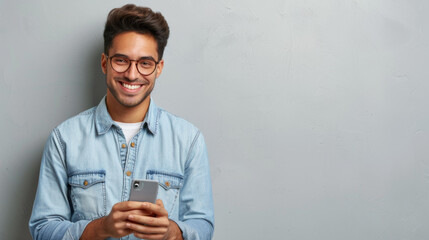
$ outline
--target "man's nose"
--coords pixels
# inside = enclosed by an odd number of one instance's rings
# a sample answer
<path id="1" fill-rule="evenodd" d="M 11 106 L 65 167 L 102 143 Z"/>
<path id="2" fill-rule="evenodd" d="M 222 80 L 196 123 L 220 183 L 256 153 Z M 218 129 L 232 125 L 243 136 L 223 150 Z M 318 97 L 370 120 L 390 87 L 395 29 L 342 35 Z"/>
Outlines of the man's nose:
<path id="1" fill-rule="evenodd" d="M 140 74 L 137 68 L 137 64 L 135 62 L 131 62 L 131 64 L 129 68 L 125 73 L 125 75 L 128 79 L 133 80 L 135 80 L 139 78 L 140 76 Z"/>

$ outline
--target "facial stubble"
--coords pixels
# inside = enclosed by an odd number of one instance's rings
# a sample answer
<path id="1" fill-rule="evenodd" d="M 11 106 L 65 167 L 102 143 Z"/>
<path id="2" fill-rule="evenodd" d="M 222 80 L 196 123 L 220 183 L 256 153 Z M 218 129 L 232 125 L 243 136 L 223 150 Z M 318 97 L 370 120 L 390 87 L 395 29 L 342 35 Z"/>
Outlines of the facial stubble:
<path id="1" fill-rule="evenodd" d="M 110 92 L 119 104 L 120 104 L 125 107 L 133 107 L 137 106 L 146 100 L 150 95 L 154 88 L 156 81 L 156 75 L 153 81 L 153 85 L 145 92 L 141 99 L 139 99 L 135 102 L 126 102 L 125 99 L 121 99 L 121 98 L 118 92 L 107 80 L 107 74 L 106 76 L 106 81 L 107 87 Z M 127 78 L 123 77 L 114 77 L 114 79 L 117 84 L 121 84 L 120 81 L 127 83 L 133 84 L 138 83 L 145 85 L 149 85 L 151 83 L 147 80 L 143 78 L 143 83 L 137 80 L 131 81 Z"/>

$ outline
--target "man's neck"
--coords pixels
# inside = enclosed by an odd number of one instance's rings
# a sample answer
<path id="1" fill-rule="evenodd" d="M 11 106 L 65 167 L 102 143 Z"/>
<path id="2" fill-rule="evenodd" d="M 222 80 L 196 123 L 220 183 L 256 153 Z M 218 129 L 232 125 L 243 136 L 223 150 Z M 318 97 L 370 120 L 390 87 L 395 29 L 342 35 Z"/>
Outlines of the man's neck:
<path id="1" fill-rule="evenodd" d="M 120 104 L 116 101 L 112 95 L 108 94 L 106 98 L 106 101 L 107 109 L 112 119 L 113 120 L 118 122 L 129 123 L 133 123 L 142 122 L 144 119 L 149 107 L 150 100 L 150 96 L 147 97 L 143 102 L 136 106 L 132 107 L 126 107 Z"/>

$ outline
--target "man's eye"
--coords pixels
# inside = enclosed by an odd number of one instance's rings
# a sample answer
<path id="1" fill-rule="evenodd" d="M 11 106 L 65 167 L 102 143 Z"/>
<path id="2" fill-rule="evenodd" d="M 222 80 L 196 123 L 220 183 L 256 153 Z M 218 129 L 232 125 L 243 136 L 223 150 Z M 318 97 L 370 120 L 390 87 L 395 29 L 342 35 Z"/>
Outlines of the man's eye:
<path id="1" fill-rule="evenodd" d="M 142 60 L 144 61 L 140 61 L 139 64 L 143 67 L 148 68 L 153 66 L 154 65 L 153 61 L 147 60 Z"/>
<path id="2" fill-rule="evenodd" d="M 114 61 L 116 64 L 122 64 L 120 65 L 124 64 L 128 64 L 128 60 L 127 59 L 119 58 L 115 58 Z"/>

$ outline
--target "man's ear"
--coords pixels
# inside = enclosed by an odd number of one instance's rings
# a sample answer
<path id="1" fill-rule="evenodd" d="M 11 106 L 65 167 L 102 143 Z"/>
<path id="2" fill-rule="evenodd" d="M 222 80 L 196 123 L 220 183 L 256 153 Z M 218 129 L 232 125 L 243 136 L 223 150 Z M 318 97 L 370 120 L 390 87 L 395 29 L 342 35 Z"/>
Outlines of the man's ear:
<path id="1" fill-rule="evenodd" d="M 157 78 L 161 75 L 164 65 L 164 61 L 163 59 L 158 63 L 156 73 L 156 78 Z"/>
<path id="2" fill-rule="evenodd" d="M 101 55 L 101 67 L 104 74 L 108 73 L 107 72 L 107 57 L 103 52 Z"/>

